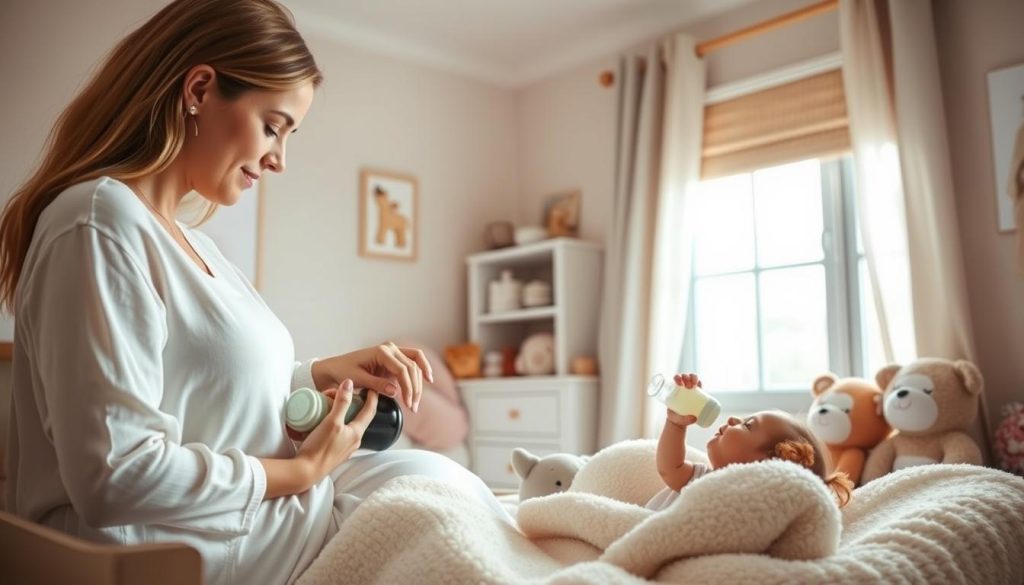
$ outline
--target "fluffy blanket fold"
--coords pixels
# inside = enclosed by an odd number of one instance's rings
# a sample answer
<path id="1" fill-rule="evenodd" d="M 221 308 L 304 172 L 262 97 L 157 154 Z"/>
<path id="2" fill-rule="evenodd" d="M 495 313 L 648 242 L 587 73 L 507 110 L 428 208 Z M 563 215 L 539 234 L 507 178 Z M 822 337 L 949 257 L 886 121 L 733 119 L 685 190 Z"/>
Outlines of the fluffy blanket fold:
<path id="1" fill-rule="evenodd" d="M 1003 583 L 1014 585 L 1024 583 L 1024 480 L 997 470 L 965 465 L 934 465 L 912 468 L 888 475 L 857 490 L 850 505 L 840 512 L 822 481 L 796 465 L 780 461 L 731 466 L 714 472 L 692 483 L 669 509 L 656 513 L 638 506 L 658 489 L 652 441 L 632 441 L 611 446 L 587 462 L 569 492 L 528 500 L 518 507 L 521 533 L 451 486 L 423 477 L 402 477 L 389 482 L 361 504 L 299 581 L 299 585 L 350 583 L 649 583 L 648 579 L 676 583 L 935 583 Z"/>

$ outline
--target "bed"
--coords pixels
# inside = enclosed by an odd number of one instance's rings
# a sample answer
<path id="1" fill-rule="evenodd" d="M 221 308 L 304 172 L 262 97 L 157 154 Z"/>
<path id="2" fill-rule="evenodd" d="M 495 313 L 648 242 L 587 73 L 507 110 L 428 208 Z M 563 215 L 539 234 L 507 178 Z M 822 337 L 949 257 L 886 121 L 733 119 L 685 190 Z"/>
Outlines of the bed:
<path id="1" fill-rule="evenodd" d="M 1024 479 L 995 469 L 966 465 L 932 465 L 900 470 L 855 491 L 853 501 L 841 511 L 820 479 L 793 463 L 776 461 L 731 466 L 695 481 L 671 507 L 659 513 L 638 506 L 661 487 L 654 465 L 655 441 L 639 440 L 616 444 L 595 455 L 581 470 L 569 491 L 512 505 L 521 530 L 516 530 L 449 486 L 420 476 L 394 479 L 364 501 L 301 578 L 298 585 L 342 583 L 591 583 L 595 584 L 686 583 L 967 583 L 1020 585 L 1024 579 Z"/>

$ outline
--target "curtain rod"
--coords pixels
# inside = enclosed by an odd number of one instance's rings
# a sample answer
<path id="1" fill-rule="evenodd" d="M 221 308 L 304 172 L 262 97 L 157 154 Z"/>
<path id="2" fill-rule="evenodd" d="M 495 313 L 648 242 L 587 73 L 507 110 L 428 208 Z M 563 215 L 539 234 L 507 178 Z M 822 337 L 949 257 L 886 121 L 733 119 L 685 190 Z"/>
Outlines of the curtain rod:
<path id="1" fill-rule="evenodd" d="M 695 51 L 698 57 L 703 57 L 711 52 L 771 30 L 785 26 L 837 9 L 839 0 L 824 0 L 819 2 L 791 12 L 783 14 L 754 25 L 697 44 Z M 614 82 L 614 73 L 609 70 L 601 71 L 599 79 L 600 84 L 605 87 L 610 87 Z"/>

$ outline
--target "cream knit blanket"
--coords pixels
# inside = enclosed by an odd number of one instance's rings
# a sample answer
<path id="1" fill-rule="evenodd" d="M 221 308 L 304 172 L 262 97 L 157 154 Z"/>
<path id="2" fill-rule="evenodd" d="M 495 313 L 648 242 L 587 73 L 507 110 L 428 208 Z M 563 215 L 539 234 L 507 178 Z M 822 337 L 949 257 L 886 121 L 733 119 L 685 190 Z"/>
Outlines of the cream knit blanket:
<path id="1" fill-rule="evenodd" d="M 629 441 L 607 448 L 584 465 L 569 492 L 528 500 L 518 507 L 521 534 L 455 488 L 424 477 L 402 477 L 389 482 L 361 504 L 297 583 L 301 585 L 355 583 L 589 583 L 593 584 L 666 582 L 677 583 L 972 583 L 1020 585 L 1024 580 L 1024 480 L 1000 471 L 967 465 L 934 465 L 911 468 L 886 476 L 856 491 L 853 502 L 840 513 L 820 479 L 794 464 L 778 461 L 731 466 L 706 475 L 683 490 L 680 498 L 667 509 L 656 513 L 639 506 L 662 486 L 654 468 L 654 441 Z"/>

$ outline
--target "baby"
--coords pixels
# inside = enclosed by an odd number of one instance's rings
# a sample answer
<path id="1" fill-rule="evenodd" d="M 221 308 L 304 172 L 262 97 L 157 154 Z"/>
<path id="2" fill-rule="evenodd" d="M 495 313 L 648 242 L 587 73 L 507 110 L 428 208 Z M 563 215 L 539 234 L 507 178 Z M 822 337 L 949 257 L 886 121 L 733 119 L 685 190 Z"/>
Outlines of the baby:
<path id="1" fill-rule="evenodd" d="M 705 474 L 730 464 L 761 461 L 774 458 L 794 462 L 808 469 L 821 478 L 834 493 L 841 508 L 849 501 L 853 484 L 843 472 L 831 472 L 823 450 L 818 442 L 806 427 L 782 411 L 766 411 L 753 414 L 743 419 L 732 417 L 716 433 L 707 444 L 707 453 L 710 464 L 685 461 L 685 429 L 696 421 L 696 417 L 680 415 L 668 409 L 666 422 L 662 431 L 657 450 L 657 469 L 667 487 L 650 499 L 645 507 L 654 510 L 666 509 L 678 496 L 681 489 Z M 674 378 L 675 383 L 688 389 L 703 386 L 696 374 L 677 374 Z"/>

